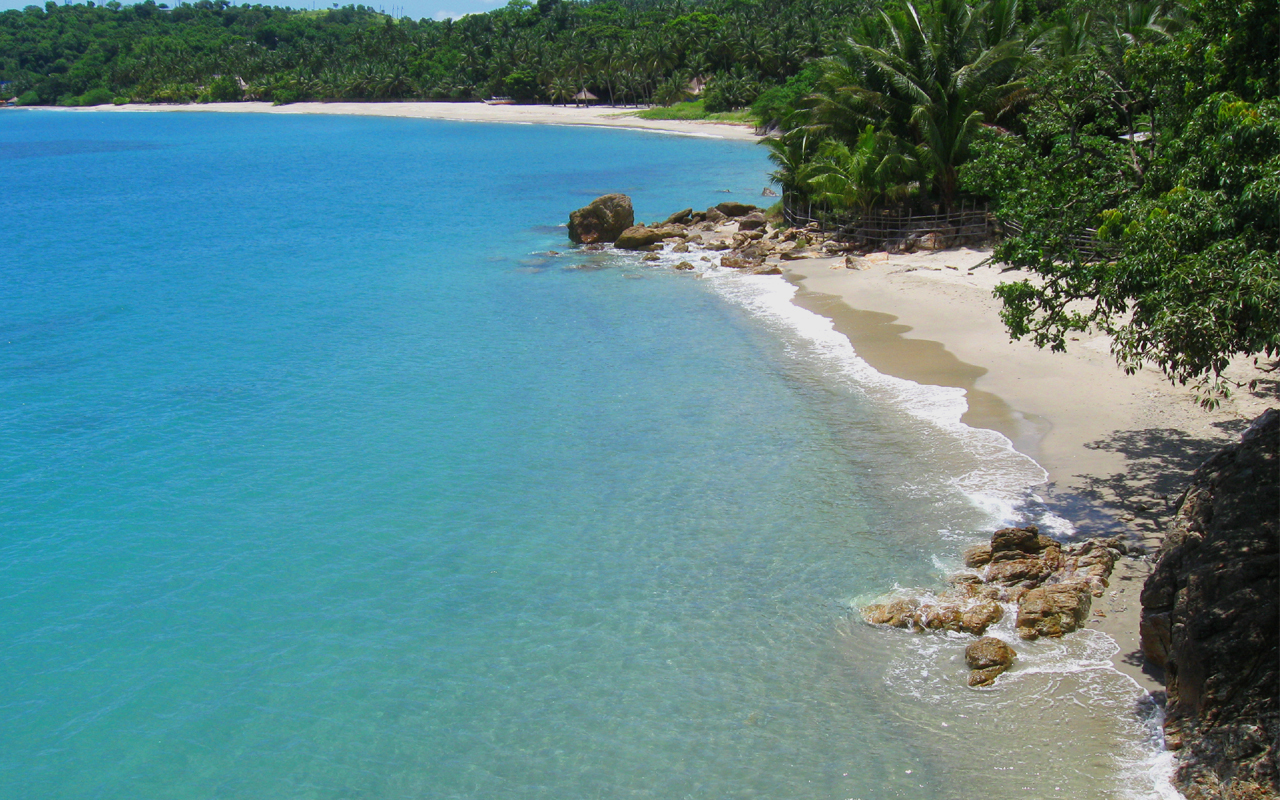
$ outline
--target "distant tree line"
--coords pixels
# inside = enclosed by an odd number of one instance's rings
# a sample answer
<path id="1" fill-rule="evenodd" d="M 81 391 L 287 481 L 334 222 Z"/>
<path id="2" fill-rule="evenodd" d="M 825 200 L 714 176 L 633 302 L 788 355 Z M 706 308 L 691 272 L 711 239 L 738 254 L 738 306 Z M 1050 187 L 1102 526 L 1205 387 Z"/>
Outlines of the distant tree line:
<path id="1" fill-rule="evenodd" d="M 49 3 L 0 13 L 0 79 L 27 104 L 72 104 L 120 101 L 153 102 L 233 101 L 251 97 L 280 103 L 304 100 L 472 99 L 504 95 L 521 101 L 567 103 L 583 89 L 609 104 L 668 104 L 688 98 L 693 79 L 706 80 L 705 100 L 711 111 L 743 107 L 798 73 L 806 62 L 830 52 L 873 7 L 871 0 L 592 0 L 584 2 L 514 0 L 504 8 L 451 21 L 394 19 L 361 5 L 310 11 L 204 0 L 167 7 L 151 1 L 125 6 L 113 0 L 105 5 Z"/>

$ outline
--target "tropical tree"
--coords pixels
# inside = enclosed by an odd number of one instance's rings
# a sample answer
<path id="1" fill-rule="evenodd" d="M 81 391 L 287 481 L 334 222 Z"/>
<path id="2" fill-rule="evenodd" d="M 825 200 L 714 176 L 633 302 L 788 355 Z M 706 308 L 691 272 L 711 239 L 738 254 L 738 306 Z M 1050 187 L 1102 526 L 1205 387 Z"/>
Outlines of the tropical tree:
<path id="1" fill-rule="evenodd" d="M 865 29 L 847 40 L 836 55 L 827 60 L 814 111 L 816 123 L 828 133 L 854 147 L 869 123 L 913 146 L 944 207 L 952 204 L 959 187 L 959 168 L 970 156 L 970 147 L 983 123 L 998 117 L 1017 96 L 1022 85 L 1018 77 L 1026 52 L 1017 28 L 1018 0 L 991 0 L 974 7 L 964 0 L 940 0 L 924 14 L 909 0 L 899 14 L 883 13 L 880 29 Z"/>
<path id="2" fill-rule="evenodd" d="M 834 140 L 827 140 L 819 146 L 817 155 L 802 174 L 814 201 L 835 210 L 854 210 L 865 212 L 877 204 L 902 203 L 918 185 L 921 169 L 917 149 L 897 138 L 868 125 L 853 146 Z"/>

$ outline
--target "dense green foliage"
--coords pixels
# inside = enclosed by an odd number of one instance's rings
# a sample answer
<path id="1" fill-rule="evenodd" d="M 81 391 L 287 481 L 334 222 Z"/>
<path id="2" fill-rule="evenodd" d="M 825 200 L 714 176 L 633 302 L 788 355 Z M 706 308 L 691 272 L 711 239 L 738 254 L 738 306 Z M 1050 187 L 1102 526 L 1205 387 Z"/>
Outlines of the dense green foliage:
<path id="1" fill-rule="evenodd" d="M 1003 216 L 1019 223 L 1022 233 L 1003 242 L 995 253 L 1000 260 L 1035 271 L 1039 279 L 1001 286 L 1005 320 L 1014 337 L 1030 336 L 1037 344 L 1063 350 L 1070 332 L 1096 326 L 1113 333 L 1115 357 L 1129 372 L 1151 363 L 1177 382 L 1201 381 L 1220 391 L 1227 389 L 1221 377 L 1231 355 L 1280 356 L 1280 112 L 1275 55 L 1280 49 L 1280 12 L 1273 0 L 1228 5 L 1214 1 L 1191 4 L 1185 16 L 1136 2 L 1110 18 L 1081 16 L 1094 28 L 1071 49 L 1041 63 L 1030 81 L 1029 104 L 1010 131 L 987 133 L 978 149 L 982 155 L 965 169 L 971 187 L 997 198 Z"/>
<path id="2" fill-rule="evenodd" d="M 868 9 L 870 0 L 691 0 L 562 2 L 514 0 L 502 9 L 453 21 L 393 19 L 360 5 L 312 12 L 202 0 L 168 9 L 151 1 L 127 7 L 113 1 L 104 6 L 48 4 L 0 14 L 0 80 L 8 81 L 10 96 L 35 91 L 41 103 L 78 104 L 87 92 L 100 90 L 139 101 L 182 102 L 254 98 L 286 102 L 308 99 L 469 99 L 499 95 L 530 101 L 566 102 L 583 89 L 614 105 L 687 100 L 693 78 L 709 79 L 704 98 L 710 112 L 749 106 L 763 89 L 784 83 L 811 59 L 825 54 Z"/>

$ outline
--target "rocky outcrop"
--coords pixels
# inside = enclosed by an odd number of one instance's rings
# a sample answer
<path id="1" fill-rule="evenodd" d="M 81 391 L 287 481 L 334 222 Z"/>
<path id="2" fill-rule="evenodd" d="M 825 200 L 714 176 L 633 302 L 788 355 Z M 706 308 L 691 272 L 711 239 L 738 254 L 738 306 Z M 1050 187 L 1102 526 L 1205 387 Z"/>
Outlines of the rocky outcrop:
<path id="1" fill-rule="evenodd" d="M 738 223 L 738 231 L 751 231 L 758 230 L 765 227 L 767 220 L 763 213 L 756 211 L 739 218 Z"/>
<path id="2" fill-rule="evenodd" d="M 671 215 L 661 224 L 666 225 L 687 225 L 692 222 L 694 213 L 692 208 L 686 208 Z"/>
<path id="3" fill-rule="evenodd" d="M 1024 639 L 1035 639 L 1041 636 L 1059 637 L 1077 629 L 1087 620 L 1091 604 L 1091 595 L 1087 588 L 1075 583 L 1065 583 L 1033 588 L 1026 593 L 1019 603 L 1019 611 L 1016 624 L 1018 635 Z"/>
<path id="4" fill-rule="evenodd" d="M 1280 645 L 1280 457 L 1280 415 L 1274 408 L 1255 421 L 1236 444 L 1215 456 L 1198 469 L 1183 495 L 1142 595 L 1142 646 L 1147 657 L 1165 669 L 1167 692 L 1165 735 L 1168 748 L 1179 751 L 1175 783 L 1189 800 L 1274 798 L 1280 795 Z"/>
<path id="5" fill-rule="evenodd" d="M 668 238 L 683 238 L 684 234 L 683 228 L 673 225 L 664 225 L 656 227 L 649 227 L 641 225 L 637 225 L 627 228 L 616 237 L 615 246 L 620 249 L 639 250 L 659 243 Z"/>
<path id="6" fill-rule="evenodd" d="M 1023 639 L 1063 636 L 1081 627 L 1088 618 L 1093 595 L 1099 597 L 1107 586 L 1116 559 L 1125 549 L 1119 538 L 1089 540 L 1076 544 L 1062 544 L 1040 533 L 1036 526 L 1004 528 L 994 533 L 989 543 L 969 548 L 963 557 L 970 571 L 950 576 L 951 588 L 936 594 L 902 597 L 862 608 L 863 618 L 870 623 L 920 632 L 944 630 L 981 636 L 1005 617 L 1005 603 L 1017 604 L 1016 631 Z M 970 679 L 972 685 L 987 685 L 1008 666 Z M 971 669 L 991 670 L 995 664 Z"/>
<path id="7" fill-rule="evenodd" d="M 614 243 L 622 232 L 634 225 L 634 212 L 630 198 L 624 194 L 607 194 L 596 199 L 586 206 L 570 213 L 568 227 L 569 239 L 576 244 Z"/>
<path id="8" fill-rule="evenodd" d="M 1006 643 L 995 637 L 985 636 L 968 645 L 965 652 L 966 662 L 971 671 L 967 684 L 972 687 L 991 685 L 996 677 L 1006 671 L 1012 665 L 1017 653 Z"/>
<path id="9" fill-rule="evenodd" d="M 726 201 L 715 206 L 715 210 L 725 217 L 732 218 L 743 217 L 755 211 L 759 210 L 757 206 L 749 204 L 733 201 Z M 707 219 L 711 218 L 709 211 Z"/>

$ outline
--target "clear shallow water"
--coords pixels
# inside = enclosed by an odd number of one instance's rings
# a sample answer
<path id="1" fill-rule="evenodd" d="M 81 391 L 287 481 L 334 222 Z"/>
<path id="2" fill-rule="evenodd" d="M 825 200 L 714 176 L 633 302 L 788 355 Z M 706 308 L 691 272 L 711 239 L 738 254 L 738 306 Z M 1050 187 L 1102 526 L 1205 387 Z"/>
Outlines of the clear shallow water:
<path id="1" fill-rule="evenodd" d="M 8 177 L 0 206 L 9 234 L 0 281 L 0 681 L 0 797 L 615 798 L 949 798 L 1037 787 L 1035 796 L 1102 797 L 1150 786 L 1120 763 L 1145 759 L 1134 689 L 1099 662 L 1100 642 L 1045 656 L 992 693 L 964 689 L 963 644 L 894 635 L 853 622 L 850 604 L 898 585 L 933 585 L 963 547 L 1008 516 L 1040 471 L 996 439 L 960 426 L 958 398 L 869 372 L 822 320 L 792 307 L 782 280 L 710 274 L 700 280 L 611 255 L 569 254 L 560 220 L 607 190 L 632 194 L 640 219 L 760 194 L 768 168 L 760 147 L 630 132 L 357 118 L 11 112 L 0 119 L 0 158 Z M 1047 759 L 1025 751 L 1029 735 L 1057 736 L 1064 725 L 1078 732 Z"/>

